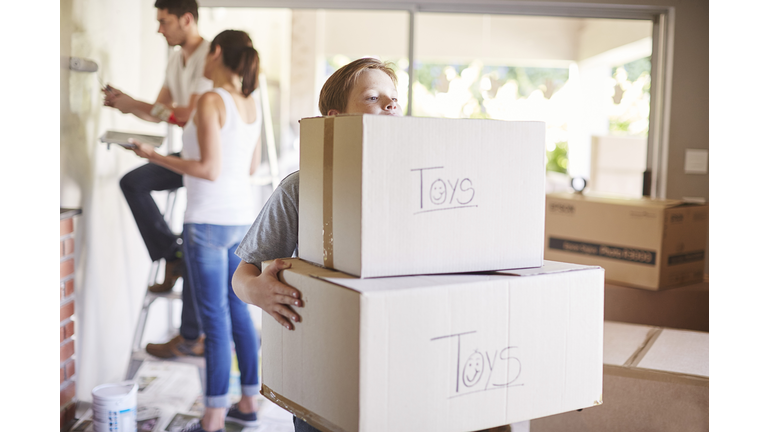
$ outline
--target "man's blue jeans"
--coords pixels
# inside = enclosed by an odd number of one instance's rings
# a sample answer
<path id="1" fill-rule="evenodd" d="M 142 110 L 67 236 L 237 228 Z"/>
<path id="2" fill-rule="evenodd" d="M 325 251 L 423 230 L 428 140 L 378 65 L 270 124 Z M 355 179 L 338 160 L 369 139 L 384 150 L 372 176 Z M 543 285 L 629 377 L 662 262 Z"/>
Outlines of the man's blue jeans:
<path id="1" fill-rule="evenodd" d="M 233 291 L 231 280 L 240 260 L 234 252 L 250 226 L 229 226 L 205 224 L 184 224 L 183 235 L 184 254 L 192 290 L 196 297 L 203 330 L 205 334 L 206 386 L 204 403 L 206 407 L 220 408 L 229 406 L 228 388 L 232 362 L 230 341 L 234 341 L 240 374 L 241 393 L 246 396 L 258 395 L 258 361 L 259 339 L 247 306 Z"/>
<path id="2" fill-rule="evenodd" d="M 181 188 L 183 184 L 181 175 L 161 166 L 151 163 L 147 163 L 125 174 L 120 181 L 120 186 L 144 241 L 151 259 L 155 261 L 162 258 L 173 259 L 180 248 L 177 242 L 177 236 L 170 229 L 151 194 L 152 191 L 171 190 Z M 182 337 L 188 340 L 196 340 L 201 334 L 201 329 L 195 297 L 189 288 L 187 274 L 183 272 L 181 324 L 179 331 Z M 179 157 L 178 153 L 171 155 Z"/>

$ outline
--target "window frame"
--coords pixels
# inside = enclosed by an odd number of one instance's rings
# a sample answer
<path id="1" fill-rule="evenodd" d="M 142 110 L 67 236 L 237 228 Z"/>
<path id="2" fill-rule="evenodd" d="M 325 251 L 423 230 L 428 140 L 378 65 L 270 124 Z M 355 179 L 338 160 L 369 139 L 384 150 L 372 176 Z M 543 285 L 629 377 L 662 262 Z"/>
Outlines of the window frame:
<path id="1" fill-rule="evenodd" d="M 408 51 L 409 65 L 414 65 L 415 31 L 415 14 L 420 13 L 494 14 L 586 18 L 626 19 L 649 20 L 653 23 L 653 45 L 651 59 L 651 99 L 647 153 L 647 173 L 643 193 L 653 198 L 666 199 L 668 171 L 671 90 L 673 63 L 674 29 L 674 7 L 646 5 L 631 5 L 549 2 L 535 3 L 531 2 L 515 3 L 503 0 L 485 0 L 468 3 L 460 3 L 455 0 L 433 0 L 386 2 L 377 0 L 199 0 L 199 7 L 224 7 L 367 10 L 397 10 L 409 12 L 409 38 Z M 409 67 L 408 116 L 413 108 L 412 91 L 415 71 L 413 67 Z"/>

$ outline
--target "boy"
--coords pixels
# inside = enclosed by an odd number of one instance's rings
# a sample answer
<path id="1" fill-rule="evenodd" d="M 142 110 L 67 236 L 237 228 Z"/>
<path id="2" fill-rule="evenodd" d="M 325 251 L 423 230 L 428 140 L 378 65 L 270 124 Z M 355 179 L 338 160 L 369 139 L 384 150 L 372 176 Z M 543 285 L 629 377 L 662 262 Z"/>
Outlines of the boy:
<path id="1" fill-rule="evenodd" d="M 247 303 L 257 305 L 290 331 L 294 329 L 293 321 L 299 324 L 301 317 L 292 307 L 304 307 L 299 290 L 278 281 L 277 274 L 280 270 L 290 268 L 290 264 L 276 258 L 292 256 L 297 253 L 298 233 L 299 171 L 286 177 L 272 195 L 235 253 L 242 259 L 233 277 L 233 289 L 240 299 Z M 321 90 L 319 105 L 320 111 L 326 115 L 334 115 L 348 113 L 361 113 L 402 116 L 401 108 L 397 102 L 396 77 L 391 67 L 375 59 L 366 58 L 356 60 L 341 68 L 330 77 Z M 300 419 L 293 417 L 295 432 L 320 432 Z M 507 425 L 478 432 L 508 432 L 512 429 Z M 267 268 L 261 271 L 261 262 L 276 259 Z"/>
<path id="2" fill-rule="evenodd" d="M 287 176 L 271 196 L 235 253 L 242 259 L 232 280 L 235 292 L 244 302 L 258 306 L 290 331 L 294 329 L 294 323 L 299 323 L 301 319 L 293 307 L 303 307 L 300 292 L 294 288 L 284 284 L 277 279 L 277 273 L 291 265 L 276 258 L 290 257 L 297 253 L 298 235 L 299 171 Z M 321 90 L 319 108 L 324 115 L 335 115 L 345 113 L 361 113 L 402 116 L 396 88 L 396 77 L 392 68 L 378 60 L 370 58 L 362 58 L 354 61 L 337 70 L 327 81 Z M 294 424 L 296 432 L 311 432 L 317 430 L 294 416 Z M 277 259 L 262 271 L 260 262 Z"/>

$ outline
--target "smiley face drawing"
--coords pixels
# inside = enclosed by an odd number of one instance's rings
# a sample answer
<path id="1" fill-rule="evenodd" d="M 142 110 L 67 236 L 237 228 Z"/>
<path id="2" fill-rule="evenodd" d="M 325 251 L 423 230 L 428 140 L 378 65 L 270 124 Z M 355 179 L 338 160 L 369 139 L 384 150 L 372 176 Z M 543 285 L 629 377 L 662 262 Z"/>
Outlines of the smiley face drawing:
<path id="1" fill-rule="evenodd" d="M 433 204 L 439 205 L 444 203 L 447 197 L 446 190 L 446 186 L 443 180 L 439 179 L 433 182 L 431 186 L 430 193 L 430 198 Z"/>
<path id="2" fill-rule="evenodd" d="M 462 375 L 463 384 L 467 387 L 472 387 L 478 383 L 483 373 L 484 367 L 484 358 L 477 350 L 472 354 L 471 354 L 465 363 Z"/>

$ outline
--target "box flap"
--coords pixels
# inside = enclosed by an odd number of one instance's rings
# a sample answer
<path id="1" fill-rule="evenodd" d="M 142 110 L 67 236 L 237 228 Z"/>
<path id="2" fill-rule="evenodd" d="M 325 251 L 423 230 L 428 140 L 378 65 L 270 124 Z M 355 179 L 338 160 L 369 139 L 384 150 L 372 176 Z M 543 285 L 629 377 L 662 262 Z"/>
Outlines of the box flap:
<path id="1" fill-rule="evenodd" d="M 637 367 L 699 376 L 709 377 L 709 334 L 704 332 L 669 329 L 663 329 L 658 337 L 643 358 L 638 362 Z"/>
<path id="2" fill-rule="evenodd" d="M 454 274 L 452 275 L 432 275 L 358 279 L 360 278 L 344 278 L 329 276 L 318 276 L 324 280 L 362 293 L 385 292 L 399 290 L 421 288 L 435 286 L 454 285 L 490 281 L 494 276 L 490 274 Z"/>
<path id="3" fill-rule="evenodd" d="M 370 278 L 362 279 L 352 278 L 342 273 L 343 277 L 337 277 L 329 275 L 317 276 L 322 279 L 332 283 L 352 289 L 362 293 L 367 293 L 427 287 L 441 285 L 452 285 L 465 284 L 498 280 L 512 276 L 533 276 L 585 270 L 600 269 L 600 267 L 565 263 L 553 261 L 544 261 L 544 266 L 536 268 L 509 270 L 493 272 L 437 275 L 411 276 L 380 278 Z"/>
<path id="4" fill-rule="evenodd" d="M 660 209 L 672 208 L 681 206 L 700 205 L 704 205 L 700 203 L 687 202 L 680 200 L 667 200 L 647 198 L 634 198 L 624 197 L 617 195 L 587 193 L 581 194 L 573 193 L 560 192 L 547 194 L 547 198 L 566 199 L 576 201 L 580 201 L 609 204 Z"/>
<path id="5" fill-rule="evenodd" d="M 658 327 L 607 321 L 605 321 L 604 328 L 604 349 L 603 360 L 604 364 L 618 366 L 629 366 L 659 331 Z"/>
<path id="6" fill-rule="evenodd" d="M 508 270 L 501 270 L 494 273 L 516 276 L 533 276 L 537 275 L 550 274 L 573 271 L 577 271 L 591 269 L 596 269 L 600 268 L 599 266 L 589 265 L 583 265 L 554 261 L 544 260 L 542 267 Z"/>

